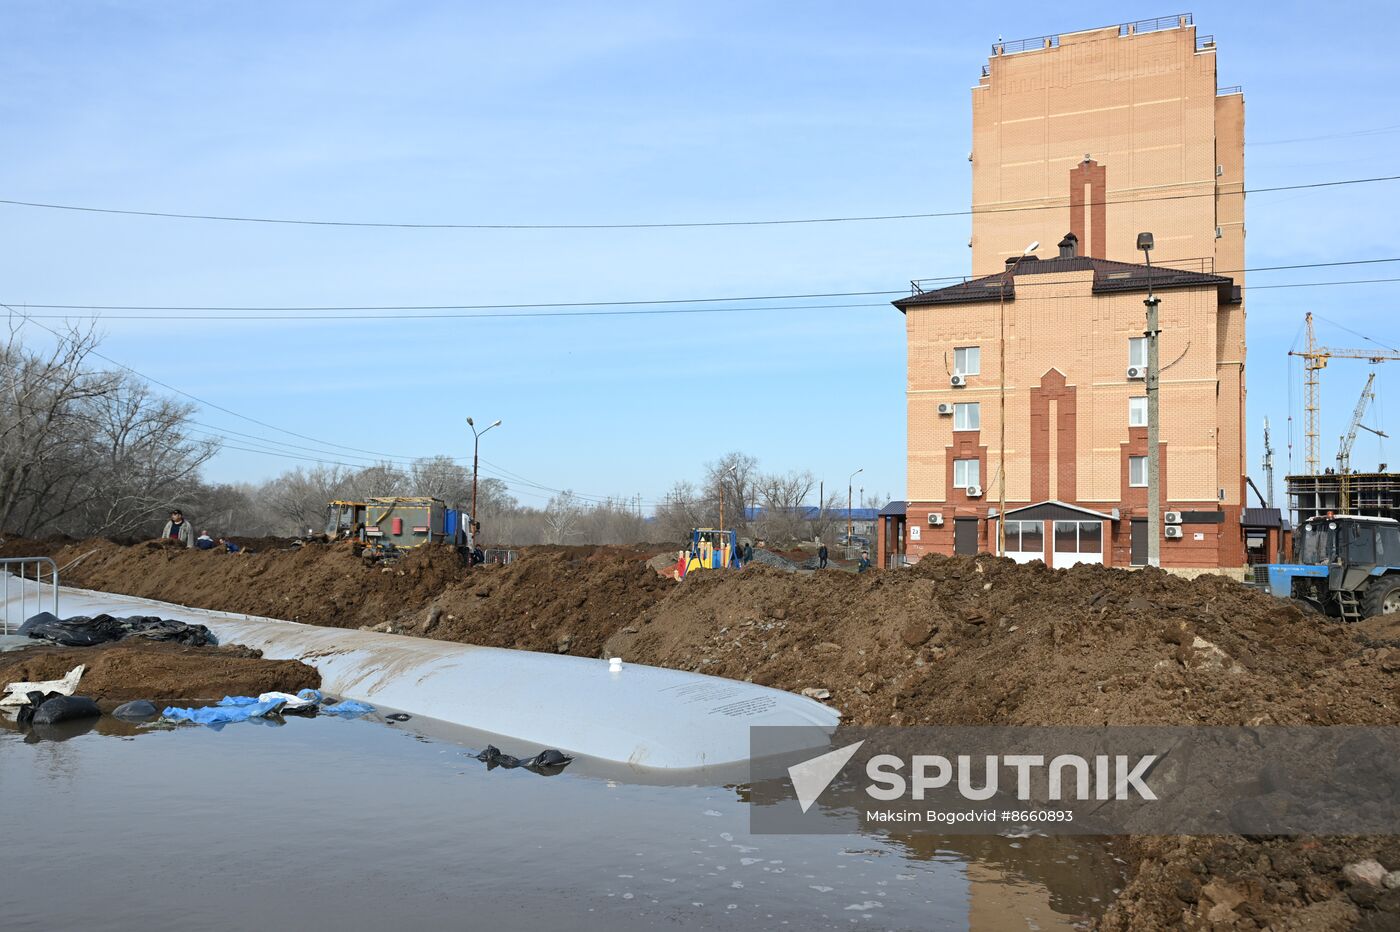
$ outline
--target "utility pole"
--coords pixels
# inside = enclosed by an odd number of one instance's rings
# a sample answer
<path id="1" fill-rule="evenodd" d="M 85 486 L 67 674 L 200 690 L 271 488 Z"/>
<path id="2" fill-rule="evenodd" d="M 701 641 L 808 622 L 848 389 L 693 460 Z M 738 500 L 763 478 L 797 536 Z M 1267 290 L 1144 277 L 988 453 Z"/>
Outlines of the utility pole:
<path id="1" fill-rule="evenodd" d="M 852 508 L 852 492 L 854 476 L 863 472 L 863 467 L 853 472 L 848 479 L 848 505 L 847 514 L 848 518 L 847 539 L 847 551 L 852 547 L 853 523 L 851 508 Z"/>
<path id="2" fill-rule="evenodd" d="M 1146 309 L 1147 373 L 1146 379 L 1148 426 L 1147 477 L 1148 512 L 1147 526 L 1148 544 L 1148 566 L 1161 567 L 1160 553 L 1162 530 L 1161 522 L 1159 432 L 1160 427 L 1159 402 L 1159 299 L 1152 293 L 1151 280 L 1150 253 L 1153 247 L 1153 235 L 1145 231 L 1137 236 L 1137 247 L 1143 251 L 1148 270 L 1148 296 L 1144 302 Z"/>

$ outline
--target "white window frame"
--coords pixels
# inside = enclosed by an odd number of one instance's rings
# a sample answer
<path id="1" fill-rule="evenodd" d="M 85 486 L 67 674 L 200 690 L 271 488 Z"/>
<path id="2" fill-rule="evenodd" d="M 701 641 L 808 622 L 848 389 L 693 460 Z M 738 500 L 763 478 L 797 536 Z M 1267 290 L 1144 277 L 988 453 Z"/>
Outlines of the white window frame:
<path id="1" fill-rule="evenodd" d="M 1130 488 L 1146 488 L 1148 485 L 1148 471 L 1147 456 L 1128 456 L 1128 484 Z M 1141 481 L 1137 482 L 1133 481 L 1134 463 L 1140 464 L 1141 474 Z"/>
<path id="2" fill-rule="evenodd" d="M 954 431 L 971 431 L 980 430 L 980 403 L 976 402 L 954 403 Z"/>
<path id="3" fill-rule="evenodd" d="M 954 459 L 953 464 L 953 488 L 964 489 L 974 486 L 980 486 L 980 459 L 974 458 L 967 459 Z M 961 480 L 959 476 L 960 468 L 961 466 Z"/>
<path id="4" fill-rule="evenodd" d="M 1128 426 L 1133 427 L 1146 427 L 1148 423 L 1147 402 L 1146 396 L 1135 396 L 1128 399 Z"/>
<path id="5" fill-rule="evenodd" d="M 980 375 L 980 346 L 954 347 L 954 364 L 953 369 L 954 373 L 966 376 Z M 959 355 L 962 355 L 962 365 L 959 364 Z M 970 356 L 972 365 L 968 365 Z"/>
<path id="6" fill-rule="evenodd" d="M 1147 364 L 1147 342 L 1146 337 L 1130 337 L 1129 341 L 1128 354 L 1128 366 L 1145 368 Z"/>

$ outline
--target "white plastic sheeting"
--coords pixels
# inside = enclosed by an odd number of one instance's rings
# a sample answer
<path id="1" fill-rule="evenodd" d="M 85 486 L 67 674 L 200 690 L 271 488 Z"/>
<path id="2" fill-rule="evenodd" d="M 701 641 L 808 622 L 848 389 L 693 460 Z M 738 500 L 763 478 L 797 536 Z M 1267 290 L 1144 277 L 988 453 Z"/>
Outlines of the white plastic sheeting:
<path id="1" fill-rule="evenodd" d="M 574 753 L 641 768 L 684 769 L 732 764 L 749 759 L 749 726 L 772 725 L 836 727 L 840 714 L 829 706 L 794 694 L 733 680 L 623 662 L 621 670 L 610 672 L 609 661 L 475 646 L 413 637 L 315 626 L 193 608 L 139 598 L 62 587 L 59 616 L 151 614 L 208 626 L 223 644 L 236 643 L 258 648 L 270 659 L 299 659 L 318 669 L 326 692 Z"/>

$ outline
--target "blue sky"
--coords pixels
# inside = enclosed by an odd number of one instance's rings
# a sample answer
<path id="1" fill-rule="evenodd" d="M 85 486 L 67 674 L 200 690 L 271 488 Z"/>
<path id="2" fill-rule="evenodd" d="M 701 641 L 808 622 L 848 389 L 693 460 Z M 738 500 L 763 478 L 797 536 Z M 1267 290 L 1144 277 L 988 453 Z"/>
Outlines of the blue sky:
<path id="1" fill-rule="evenodd" d="M 863 215 L 964 209 L 969 200 L 970 91 L 992 42 L 1173 13 L 1170 9 L 1119 4 L 723 3 L 500 4 L 376 2 L 184 4 L 10 1 L 0 11 L 9 49 L 0 66 L 0 198 L 180 212 L 433 223 L 596 223 Z M 301 446 L 292 454 L 361 464 L 377 453 L 471 457 L 465 416 L 505 422 L 483 442 L 484 473 L 523 475 L 538 485 L 653 501 L 727 450 L 749 451 L 768 469 L 808 468 L 833 488 L 859 466 L 868 493 L 904 492 L 903 319 L 878 296 L 823 300 L 880 306 L 611 317 L 304 322 L 104 319 L 104 354 L 212 403 L 311 438 L 306 441 L 206 408 L 200 423 Z M 901 290 L 910 279 L 968 272 L 968 217 L 795 226 L 663 230 L 447 231 L 224 224 L 0 207 L 0 300 L 13 304 L 317 306 L 501 304 Z M 1211 3 L 1194 6 L 1198 31 L 1218 37 L 1221 84 L 1245 86 L 1249 188 L 1400 173 L 1393 92 L 1400 27 L 1386 4 L 1332 4 L 1327 20 L 1366 28 L 1319 28 L 1316 5 Z M 1253 291 L 1249 298 L 1250 467 L 1257 479 L 1262 418 L 1273 421 L 1280 477 L 1286 470 L 1290 382 L 1296 420 L 1302 390 L 1284 355 L 1311 309 L 1328 344 L 1399 343 L 1394 283 Z M 1247 217 L 1249 266 L 1400 256 L 1400 183 L 1250 196 Z M 1332 455 L 1367 372 L 1366 364 L 1337 361 L 1324 373 L 1324 449 Z M 1251 274 L 1251 286 L 1400 276 L 1399 264 Z M 208 469 L 215 480 L 262 479 L 300 461 L 227 449 Z M 1400 423 L 1384 401 L 1400 365 L 1378 377 L 1379 407 L 1365 423 L 1392 432 Z M 1364 434 L 1352 459 L 1361 467 L 1400 456 Z M 515 484 L 523 502 L 540 504 L 549 493 Z M 1294 457 L 1302 468 L 1302 423 L 1297 422 Z"/>

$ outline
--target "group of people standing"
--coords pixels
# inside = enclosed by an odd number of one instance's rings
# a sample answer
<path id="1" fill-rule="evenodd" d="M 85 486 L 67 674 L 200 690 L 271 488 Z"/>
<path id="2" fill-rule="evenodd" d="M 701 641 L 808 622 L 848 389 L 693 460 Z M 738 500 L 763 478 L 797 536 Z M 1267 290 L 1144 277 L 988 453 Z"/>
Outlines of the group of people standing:
<path id="1" fill-rule="evenodd" d="M 182 544 L 190 549 L 210 550 L 217 549 L 222 552 L 233 553 L 240 552 L 242 548 L 236 543 L 221 537 L 216 539 L 206 530 L 196 536 L 192 526 L 187 520 L 180 509 L 173 509 L 161 535 L 161 539 L 170 540 Z"/>

